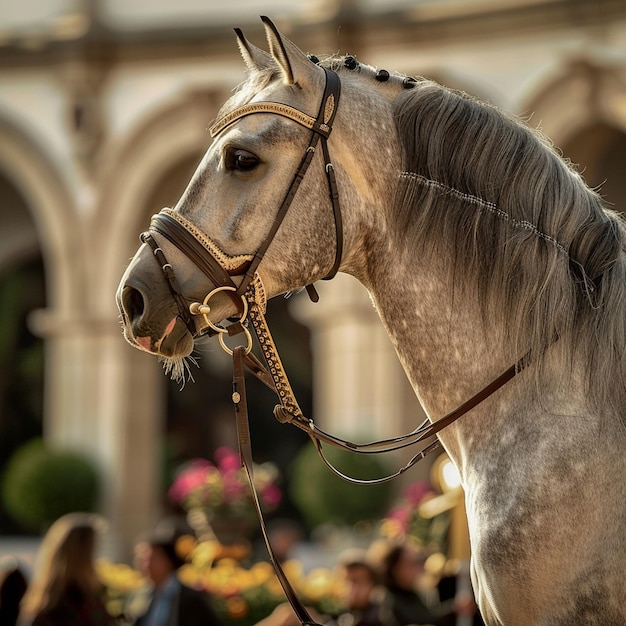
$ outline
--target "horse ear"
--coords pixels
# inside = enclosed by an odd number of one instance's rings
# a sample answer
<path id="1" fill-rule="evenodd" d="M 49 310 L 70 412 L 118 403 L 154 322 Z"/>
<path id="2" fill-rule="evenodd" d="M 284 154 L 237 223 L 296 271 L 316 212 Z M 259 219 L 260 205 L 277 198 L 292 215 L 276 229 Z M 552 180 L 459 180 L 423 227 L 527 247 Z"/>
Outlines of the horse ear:
<path id="1" fill-rule="evenodd" d="M 280 68 L 282 72 L 285 84 L 291 85 L 296 84 L 302 87 L 307 82 L 307 77 L 310 77 L 315 67 L 303 52 L 294 44 L 289 40 L 280 34 L 277 28 L 269 18 L 265 16 L 260 16 L 264 25 L 271 55 Z"/>
<path id="2" fill-rule="evenodd" d="M 271 55 L 252 44 L 248 41 L 240 28 L 235 28 L 235 33 L 237 36 L 237 44 L 245 63 L 249 70 L 254 71 L 258 71 L 267 69 L 271 67 L 276 67 L 276 62 Z"/>

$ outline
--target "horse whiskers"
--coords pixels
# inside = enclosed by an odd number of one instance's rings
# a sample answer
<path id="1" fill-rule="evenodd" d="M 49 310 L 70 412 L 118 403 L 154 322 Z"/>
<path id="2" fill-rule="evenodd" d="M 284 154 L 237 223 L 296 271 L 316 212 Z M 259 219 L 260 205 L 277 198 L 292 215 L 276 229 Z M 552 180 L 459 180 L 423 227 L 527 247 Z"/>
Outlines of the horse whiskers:
<path id="1" fill-rule="evenodd" d="M 287 291 L 284 295 L 284 299 L 290 299 L 293 295 L 297 295 L 305 289 L 305 287 L 300 287 L 302 288 L 298 288 Z"/>
<path id="2" fill-rule="evenodd" d="M 187 381 L 195 382 L 190 366 L 190 363 L 199 369 L 199 365 L 196 357 L 190 355 L 185 357 L 174 357 L 176 358 L 160 356 L 159 359 L 167 376 L 170 375 L 170 378 L 181 385 L 180 390 L 183 389 Z"/>

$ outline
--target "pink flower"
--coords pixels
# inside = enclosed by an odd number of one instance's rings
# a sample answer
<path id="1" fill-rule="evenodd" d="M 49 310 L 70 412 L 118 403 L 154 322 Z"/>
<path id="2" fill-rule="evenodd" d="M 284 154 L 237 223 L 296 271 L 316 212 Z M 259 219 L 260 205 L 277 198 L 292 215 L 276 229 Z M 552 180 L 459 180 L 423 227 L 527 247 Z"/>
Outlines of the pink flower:
<path id="1" fill-rule="evenodd" d="M 187 510 L 201 508 L 213 510 L 253 510 L 253 500 L 245 472 L 242 467 L 238 453 L 227 447 L 221 447 L 215 453 L 216 465 L 204 459 L 194 459 L 184 464 L 177 473 L 168 493 L 170 500 L 181 505 Z M 275 484 L 278 474 L 276 468 L 269 462 L 257 467 L 255 481 L 263 507 L 274 508 L 281 502 L 281 492 Z"/>
<path id="2" fill-rule="evenodd" d="M 212 465 L 210 462 L 204 459 L 193 459 L 178 472 L 173 483 L 168 492 L 169 499 L 175 502 L 182 502 L 191 492 L 205 484 L 207 476 Z"/>
<path id="3" fill-rule="evenodd" d="M 244 492 L 245 491 L 244 486 L 241 481 L 241 475 L 231 472 L 223 475 L 224 498 L 225 502 L 234 502 L 240 499 Z"/>
<path id="4" fill-rule="evenodd" d="M 411 513 L 411 506 L 398 506 L 390 511 L 387 516 L 388 518 L 396 521 L 402 528 L 407 529 L 408 523 Z"/>
<path id="5" fill-rule="evenodd" d="M 238 471 L 241 467 L 241 464 L 239 456 L 235 451 L 230 448 L 224 446 L 217 449 L 214 455 L 219 468 L 222 473 L 234 471 Z"/>
<path id="6" fill-rule="evenodd" d="M 280 490 L 277 486 L 272 484 L 265 487 L 261 494 L 261 499 L 264 504 L 271 508 L 276 508 L 280 503 L 282 498 L 282 494 Z"/>
<path id="7" fill-rule="evenodd" d="M 428 482 L 426 481 L 419 481 L 407 485 L 404 490 L 404 496 L 409 503 L 416 506 L 423 500 L 425 496 L 429 495 L 432 491 Z"/>

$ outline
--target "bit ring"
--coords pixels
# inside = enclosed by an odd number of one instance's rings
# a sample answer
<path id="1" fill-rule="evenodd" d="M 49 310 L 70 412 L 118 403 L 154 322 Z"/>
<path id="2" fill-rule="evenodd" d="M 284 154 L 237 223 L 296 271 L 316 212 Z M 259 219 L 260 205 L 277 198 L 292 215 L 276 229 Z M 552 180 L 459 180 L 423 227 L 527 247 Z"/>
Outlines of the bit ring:
<path id="1" fill-rule="evenodd" d="M 227 285 L 225 286 L 217 287 L 207 294 L 202 303 L 194 302 L 190 305 L 189 310 L 192 315 L 202 315 L 206 324 L 220 335 L 226 333 L 228 333 L 227 329 L 212 322 L 208 316 L 211 310 L 209 303 L 210 299 L 217 293 L 224 291 L 236 291 L 236 288 Z M 242 295 L 243 310 L 239 320 L 238 320 L 242 325 L 248 315 L 248 300 Z M 251 338 L 249 342 L 251 345 Z"/>

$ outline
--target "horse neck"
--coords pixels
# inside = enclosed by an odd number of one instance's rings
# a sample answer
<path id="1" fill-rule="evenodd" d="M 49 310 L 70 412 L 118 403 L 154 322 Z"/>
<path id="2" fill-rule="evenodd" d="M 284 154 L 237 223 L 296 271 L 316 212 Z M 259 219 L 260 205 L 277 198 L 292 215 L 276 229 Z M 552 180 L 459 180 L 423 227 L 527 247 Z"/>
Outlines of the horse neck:
<path id="1" fill-rule="evenodd" d="M 409 250 L 390 256 L 388 250 L 400 249 L 381 237 L 379 243 L 370 247 L 366 285 L 413 388 L 430 419 L 435 421 L 467 401 L 511 366 L 523 355 L 514 353 L 510 346 L 498 344 L 494 337 L 502 335 L 490 327 L 494 320 L 485 323 L 478 298 L 465 295 L 462 301 L 447 282 L 450 275 L 443 259 L 424 268 Z M 563 427 L 573 442 L 584 443 L 590 428 L 620 434 L 618 420 L 608 421 L 601 415 L 590 414 L 585 389 L 586 374 L 582 365 L 563 372 L 555 350 L 537 356 L 545 361 L 540 380 L 536 378 L 533 363 L 518 376 L 441 434 L 440 438 L 458 465 L 463 465 L 463 459 L 485 455 L 493 446 L 500 447 L 504 440 L 522 442 L 537 437 L 563 439 Z M 454 280 L 462 280 L 460 267 Z"/>
<path id="2" fill-rule="evenodd" d="M 420 260 L 404 243 L 394 240 L 396 230 L 386 221 L 392 219 L 389 203 L 394 201 L 392 190 L 401 170 L 400 152 L 392 115 L 393 104 L 385 96 L 369 91 L 363 93 L 346 88 L 346 96 L 338 115 L 339 123 L 333 137 L 332 153 L 343 174 L 340 183 L 345 235 L 345 246 L 342 269 L 357 278 L 368 288 L 415 392 L 431 419 L 437 419 L 467 400 L 523 356 L 495 347 L 493 338 L 485 327 L 478 298 L 469 294 L 461 301 L 450 281 L 450 275 L 461 281 L 462 267 L 450 272 L 445 259 L 439 259 L 439 265 L 420 266 Z M 481 419 L 496 427 L 495 422 L 506 419 L 505 411 L 481 411 Z M 378 122 L 373 125 L 367 121 L 372 118 Z M 349 124 L 345 117 L 350 114 Z"/>
<path id="3" fill-rule="evenodd" d="M 455 297 L 453 289 L 446 284 L 448 273 L 445 267 L 420 268 L 419 261 L 408 254 L 398 254 L 391 263 L 388 256 L 376 250 L 389 250 L 387 242 L 371 249 L 367 285 L 379 313 L 411 383 L 426 412 L 432 420 L 438 419 L 470 398 L 515 362 L 519 356 L 495 349 L 494 343 L 483 321 L 477 299 L 460 301 Z M 480 419 L 485 427 L 495 427 L 507 418 L 503 403 L 490 403 L 489 410 L 482 410 L 479 417 L 472 415 L 471 428 L 476 428 L 476 420 Z M 464 436 L 460 425 L 457 435 Z"/>
<path id="4" fill-rule="evenodd" d="M 389 203 L 394 201 L 392 190 L 401 170 L 400 151 L 392 114 L 393 104 L 387 97 L 370 90 L 363 92 L 346 88 L 346 98 L 339 110 L 338 121 L 345 122 L 344 116 L 350 115 L 349 123 L 339 124 L 333 138 L 332 153 L 344 175 L 340 182 L 345 238 L 343 270 L 355 276 L 368 288 L 413 387 L 428 413 L 435 418 L 452 409 L 488 383 L 516 360 L 514 356 L 497 360 L 492 354 L 493 346 L 484 330 L 477 299 L 455 302 L 454 289 L 447 285 L 451 273 L 445 265 L 422 267 L 406 244 L 393 240 L 395 230 L 387 221 L 391 214 Z M 370 118 L 376 119 L 376 124 L 370 125 Z"/>

